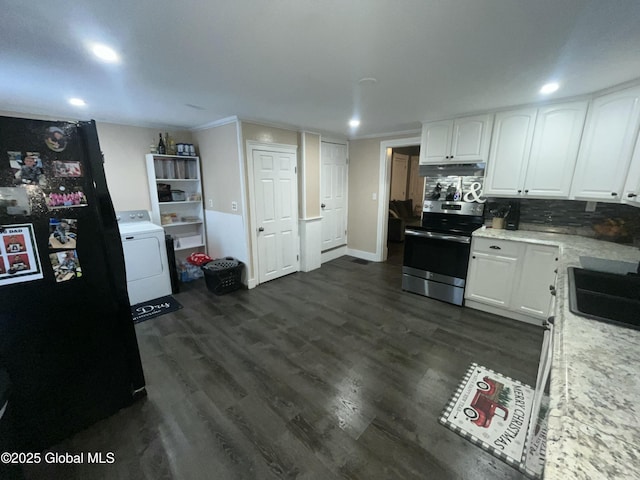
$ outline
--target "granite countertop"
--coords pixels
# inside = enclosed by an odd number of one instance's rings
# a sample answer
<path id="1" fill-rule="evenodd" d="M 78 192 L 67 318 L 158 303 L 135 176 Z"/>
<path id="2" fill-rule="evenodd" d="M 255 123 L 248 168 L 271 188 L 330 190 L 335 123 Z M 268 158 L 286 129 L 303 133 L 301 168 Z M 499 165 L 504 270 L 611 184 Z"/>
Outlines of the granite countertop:
<path id="1" fill-rule="evenodd" d="M 520 230 L 516 231 L 498 230 L 482 228 L 472 235 L 481 237 L 521 241 L 559 246 L 560 252 L 556 290 L 555 325 L 550 391 L 550 406 L 548 426 L 546 460 L 544 478 L 548 480 L 583 479 L 623 479 L 640 478 L 640 374 L 640 331 L 617 326 L 580 317 L 569 312 L 569 292 L 567 266 L 580 266 L 579 256 L 587 256 L 638 263 L 640 259 L 640 250 L 633 247 L 571 235 Z"/>

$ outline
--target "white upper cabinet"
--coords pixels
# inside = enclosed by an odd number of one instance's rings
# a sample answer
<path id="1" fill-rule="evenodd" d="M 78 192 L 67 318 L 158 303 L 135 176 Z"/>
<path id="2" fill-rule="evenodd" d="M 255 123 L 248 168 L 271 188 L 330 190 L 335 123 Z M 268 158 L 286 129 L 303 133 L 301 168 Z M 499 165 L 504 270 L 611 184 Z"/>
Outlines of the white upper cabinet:
<path id="1" fill-rule="evenodd" d="M 525 195 L 537 197 L 568 198 L 581 139 L 588 105 L 586 101 L 573 102 L 548 106 L 539 109 L 535 127 L 531 153 L 528 160 L 523 191 Z"/>
<path id="2" fill-rule="evenodd" d="M 516 197 L 520 196 L 558 198 L 568 198 L 587 110 L 587 101 L 579 101 L 546 106 L 539 109 L 525 109 L 497 114 L 486 178 L 484 192 L 489 195 Z"/>
<path id="3" fill-rule="evenodd" d="M 492 122 L 492 115 L 486 114 L 444 121 L 423 124 L 422 134 L 420 164 L 472 163 L 487 161 Z"/>
<path id="4" fill-rule="evenodd" d="M 484 187 L 484 195 L 490 195 L 516 197 L 522 193 L 527 160 L 531 150 L 537 111 L 534 107 L 519 110 L 497 113 L 495 119 Z"/>
<path id="5" fill-rule="evenodd" d="M 632 88 L 595 98 L 588 114 L 572 185 L 571 196 L 576 199 L 599 200 L 622 200 L 623 189 L 640 123 L 640 87 Z"/>
<path id="6" fill-rule="evenodd" d="M 437 163 L 443 163 L 449 161 L 451 139 L 453 128 L 453 121 L 443 121 L 424 124 L 422 130 L 420 164 Z"/>
<path id="7" fill-rule="evenodd" d="M 636 206 L 640 206 L 640 135 L 637 140 L 627 178 L 624 189 L 623 202 Z"/>

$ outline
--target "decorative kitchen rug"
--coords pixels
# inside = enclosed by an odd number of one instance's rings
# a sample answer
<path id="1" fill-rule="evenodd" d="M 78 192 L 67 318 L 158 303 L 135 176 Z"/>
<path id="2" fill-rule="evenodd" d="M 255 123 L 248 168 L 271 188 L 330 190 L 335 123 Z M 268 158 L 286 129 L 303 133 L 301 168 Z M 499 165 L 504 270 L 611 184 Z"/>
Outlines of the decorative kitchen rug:
<path id="1" fill-rule="evenodd" d="M 131 310 L 132 318 L 134 323 L 139 323 L 164 314 L 176 311 L 183 308 L 181 304 L 171 296 L 166 296 L 144 302 L 131 306 Z"/>
<path id="2" fill-rule="evenodd" d="M 544 463 L 546 439 L 546 413 L 548 409 L 548 402 L 543 401 L 539 420 L 536 424 L 535 431 L 529 446 L 525 448 L 530 417 L 534 399 L 534 390 L 529 386 L 476 364 L 472 363 L 449 403 L 445 408 L 439 420 L 442 424 L 496 457 L 534 479 L 541 478 Z"/>

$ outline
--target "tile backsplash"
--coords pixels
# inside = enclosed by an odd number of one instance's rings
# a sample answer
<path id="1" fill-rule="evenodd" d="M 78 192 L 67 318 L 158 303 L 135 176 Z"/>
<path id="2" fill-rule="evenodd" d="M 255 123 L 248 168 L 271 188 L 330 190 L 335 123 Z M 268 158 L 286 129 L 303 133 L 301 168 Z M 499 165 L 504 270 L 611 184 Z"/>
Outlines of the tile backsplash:
<path id="1" fill-rule="evenodd" d="M 587 202 L 583 201 L 559 200 L 544 200 L 520 199 L 520 229 L 547 231 L 553 231 L 561 233 L 572 233 L 587 236 L 598 236 L 599 226 L 605 224 L 613 222 L 624 225 L 623 234 L 613 240 L 625 243 L 631 243 L 640 238 L 640 208 L 620 204 L 606 203 L 597 203 L 596 210 L 592 212 L 585 211 Z M 486 212 L 502 203 L 513 199 L 488 198 Z"/>

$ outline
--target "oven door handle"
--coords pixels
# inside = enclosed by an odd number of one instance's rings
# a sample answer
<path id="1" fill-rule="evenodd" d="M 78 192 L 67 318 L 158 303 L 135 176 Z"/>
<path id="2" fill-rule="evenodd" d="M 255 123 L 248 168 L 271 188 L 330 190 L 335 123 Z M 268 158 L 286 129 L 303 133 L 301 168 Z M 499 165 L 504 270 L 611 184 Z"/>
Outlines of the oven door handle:
<path id="1" fill-rule="evenodd" d="M 405 235 L 408 235 L 421 237 L 440 240 L 451 241 L 465 244 L 469 244 L 472 242 L 470 237 L 451 235 L 444 234 L 433 232 L 427 232 L 405 229 Z"/>

